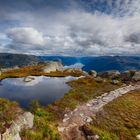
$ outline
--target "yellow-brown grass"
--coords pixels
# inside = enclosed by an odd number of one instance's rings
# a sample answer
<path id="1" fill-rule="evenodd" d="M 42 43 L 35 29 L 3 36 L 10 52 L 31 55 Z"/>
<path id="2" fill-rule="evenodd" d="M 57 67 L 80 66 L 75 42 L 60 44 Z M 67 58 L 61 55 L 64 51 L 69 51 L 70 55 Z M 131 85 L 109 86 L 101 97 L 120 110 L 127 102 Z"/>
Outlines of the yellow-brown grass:
<path id="1" fill-rule="evenodd" d="M 29 76 L 41 76 L 41 75 L 53 77 L 58 77 L 73 76 L 79 76 L 83 75 L 83 72 L 82 71 L 78 71 L 78 70 L 73 72 L 63 71 L 58 71 L 47 73 L 43 72 L 42 69 L 45 66 L 43 65 L 37 65 L 35 66 L 27 66 L 22 68 L 10 70 L 2 73 L 0 76 L 0 80 L 7 78 L 17 78 Z"/>
<path id="2" fill-rule="evenodd" d="M 104 110 L 98 113 L 94 119 L 92 124 L 90 125 L 85 126 L 85 130 L 89 131 L 93 134 L 96 133 L 100 135 L 106 135 L 107 138 L 107 135 L 109 140 L 117 140 L 117 136 L 119 140 L 136 140 L 136 134 L 137 136 L 140 132 L 140 90 L 135 90 L 137 91 L 132 91 L 132 92 L 121 97 L 113 101 L 104 107 Z M 116 137 L 115 139 L 113 139 L 114 134 Z"/>

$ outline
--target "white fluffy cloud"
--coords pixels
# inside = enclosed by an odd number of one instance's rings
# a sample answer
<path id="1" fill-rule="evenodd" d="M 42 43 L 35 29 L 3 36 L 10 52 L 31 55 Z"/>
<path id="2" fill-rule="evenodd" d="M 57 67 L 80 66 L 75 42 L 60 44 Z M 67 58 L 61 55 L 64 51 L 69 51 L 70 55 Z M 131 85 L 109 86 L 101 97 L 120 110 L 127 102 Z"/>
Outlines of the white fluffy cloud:
<path id="1" fill-rule="evenodd" d="M 4 47 L 10 52 L 32 53 L 35 54 L 66 55 L 116 55 L 140 55 L 140 7 L 139 9 L 140 0 L 134 0 L 136 1 L 128 0 L 98 0 L 101 3 L 107 2 L 107 8 L 109 8 L 111 13 L 103 12 L 96 10 L 94 12 L 90 12 L 82 9 L 81 7 L 78 9 L 73 9 L 68 11 L 46 12 L 46 8 L 35 11 L 34 13 L 29 11 L 25 12 L 11 13 L 10 18 L 20 21 L 20 27 L 10 29 L 7 33 L 8 37 L 13 41 Z M 91 0 L 91 3 L 88 3 L 87 7 L 96 4 L 97 0 Z"/>
<path id="2" fill-rule="evenodd" d="M 7 32 L 7 36 L 15 43 L 15 42 L 18 43 L 24 44 L 35 45 L 44 45 L 44 41 L 42 33 L 38 32 L 36 29 L 29 27 L 16 27 L 18 28 L 13 28 L 8 30 Z"/>

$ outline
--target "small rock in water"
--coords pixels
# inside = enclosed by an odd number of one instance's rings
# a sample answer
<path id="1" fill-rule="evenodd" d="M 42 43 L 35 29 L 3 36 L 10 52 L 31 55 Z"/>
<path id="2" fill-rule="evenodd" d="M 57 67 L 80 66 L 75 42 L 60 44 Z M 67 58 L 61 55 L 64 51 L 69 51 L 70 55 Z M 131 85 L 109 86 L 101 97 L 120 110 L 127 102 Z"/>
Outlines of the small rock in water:
<path id="1" fill-rule="evenodd" d="M 28 76 L 26 77 L 25 77 L 23 81 L 26 82 L 30 82 L 36 78 L 32 76 Z"/>

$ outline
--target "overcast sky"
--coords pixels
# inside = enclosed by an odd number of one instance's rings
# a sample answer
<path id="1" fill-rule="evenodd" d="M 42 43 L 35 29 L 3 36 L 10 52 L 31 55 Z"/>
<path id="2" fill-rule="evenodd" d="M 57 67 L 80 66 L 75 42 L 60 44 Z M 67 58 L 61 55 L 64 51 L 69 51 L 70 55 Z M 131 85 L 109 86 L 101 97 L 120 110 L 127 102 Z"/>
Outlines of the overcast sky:
<path id="1" fill-rule="evenodd" d="M 19 53 L 23 53 L 41 55 L 71 55 L 76 56 L 99 55 L 140 55 L 140 0 L 13 0 L 0 0 L 0 52 Z"/>

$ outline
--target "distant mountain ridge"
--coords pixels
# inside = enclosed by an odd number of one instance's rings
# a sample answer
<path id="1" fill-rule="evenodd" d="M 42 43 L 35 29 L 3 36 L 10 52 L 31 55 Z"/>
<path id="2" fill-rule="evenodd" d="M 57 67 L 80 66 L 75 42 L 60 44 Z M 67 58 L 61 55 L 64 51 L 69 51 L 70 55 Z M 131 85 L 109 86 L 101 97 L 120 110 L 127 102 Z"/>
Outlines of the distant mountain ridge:
<path id="1" fill-rule="evenodd" d="M 1 68 L 12 67 L 17 66 L 21 67 L 22 66 L 31 65 L 37 63 L 39 61 L 37 56 L 32 55 L 18 54 L 3 53 L 0 53 L 0 66 Z"/>
<path id="2" fill-rule="evenodd" d="M 112 70 L 116 70 L 123 71 L 133 69 L 140 70 L 140 57 L 136 56 L 107 56 L 89 57 L 81 57 L 63 56 L 37 56 L 33 55 L 17 54 L 4 53 L 0 53 L 0 67 L 9 67 L 20 66 L 18 67 L 25 66 L 35 64 L 39 63 L 37 62 L 50 61 L 57 61 L 61 62 L 64 66 L 68 66 L 76 64 L 80 64 L 84 67 L 81 68 L 85 71 L 95 70 L 98 72 Z"/>
<path id="3" fill-rule="evenodd" d="M 64 65 L 68 65 L 66 66 L 72 65 L 76 63 L 80 63 L 84 65 L 82 69 L 86 71 L 92 70 L 92 69 L 97 71 L 98 72 L 110 70 L 116 70 L 123 71 L 133 69 L 140 70 L 140 57 L 136 56 L 105 56 L 89 57 L 75 57 L 59 56 L 39 56 L 40 61 L 52 60 L 59 61 Z"/>

